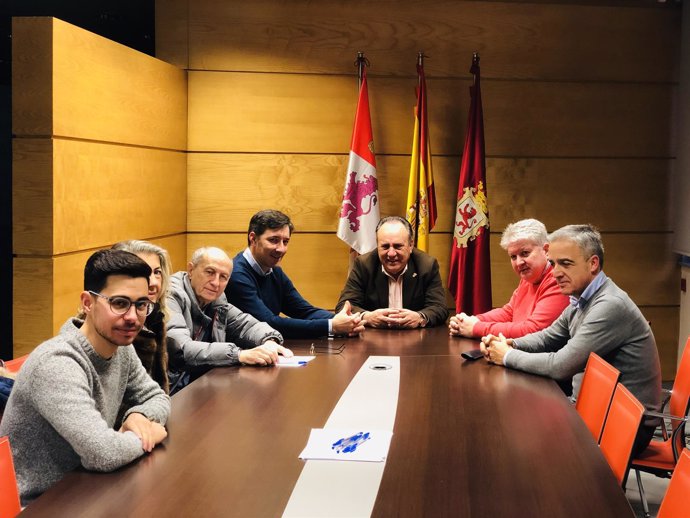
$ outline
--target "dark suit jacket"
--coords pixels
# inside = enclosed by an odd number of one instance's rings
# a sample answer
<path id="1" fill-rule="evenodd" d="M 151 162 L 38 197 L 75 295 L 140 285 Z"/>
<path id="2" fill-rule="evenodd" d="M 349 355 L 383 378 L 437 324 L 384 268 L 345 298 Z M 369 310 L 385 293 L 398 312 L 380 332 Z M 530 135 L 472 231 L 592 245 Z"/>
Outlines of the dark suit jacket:
<path id="1" fill-rule="evenodd" d="M 444 323 L 448 316 L 445 292 L 440 279 L 438 263 L 436 259 L 414 247 L 403 280 L 403 308 L 423 313 L 428 319 L 428 327 Z M 336 313 L 341 310 L 346 300 L 350 301 L 353 311 L 370 311 L 388 307 L 388 278 L 382 271 L 382 266 L 376 250 L 357 257 L 345 286 L 342 291 L 336 309 Z"/>

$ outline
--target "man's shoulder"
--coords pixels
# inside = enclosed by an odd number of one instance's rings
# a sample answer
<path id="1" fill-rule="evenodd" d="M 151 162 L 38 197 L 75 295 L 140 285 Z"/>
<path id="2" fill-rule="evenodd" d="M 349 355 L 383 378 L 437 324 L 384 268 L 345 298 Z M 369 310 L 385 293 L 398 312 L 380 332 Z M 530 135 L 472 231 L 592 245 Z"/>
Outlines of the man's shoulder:
<path id="1" fill-rule="evenodd" d="M 639 308 L 626 292 L 618 286 L 608 277 L 604 283 L 592 296 L 588 304 L 589 307 L 607 311 L 612 319 L 617 316 L 625 321 L 632 312 L 635 316 L 641 315 Z"/>
<path id="2" fill-rule="evenodd" d="M 170 277 L 170 285 L 171 289 L 182 290 L 184 286 L 184 279 L 187 272 L 181 271 L 173 273 Z"/>
<path id="3" fill-rule="evenodd" d="M 244 270 L 250 267 L 249 263 L 244 256 L 244 252 L 240 251 L 234 256 L 232 260 L 233 264 L 233 275 L 237 269 Z"/>
<path id="4" fill-rule="evenodd" d="M 187 296 L 184 284 L 184 280 L 187 274 L 187 273 L 183 271 L 179 271 L 170 276 L 169 295 L 173 296 L 178 299 L 183 298 L 187 298 Z"/>
<path id="5" fill-rule="evenodd" d="M 57 362 L 62 363 L 64 359 L 75 361 L 80 364 L 84 364 L 88 359 L 83 347 L 80 346 L 78 336 L 74 333 L 65 330 L 65 327 L 69 325 L 69 321 L 63 327 L 59 334 L 43 342 L 34 349 L 30 354 L 22 368 L 22 372 L 31 373 L 38 369 L 44 369 L 52 370 L 51 366 Z"/>
<path id="6" fill-rule="evenodd" d="M 355 266 L 359 266 L 366 269 L 374 269 L 375 267 L 380 265 L 380 262 L 376 248 L 371 251 L 361 255 L 356 258 L 355 262 Z"/>
<path id="7" fill-rule="evenodd" d="M 425 252 L 414 247 L 411 254 L 411 259 L 416 266 L 418 270 L 430 270 L 437 262 L 436 258 Z"/>

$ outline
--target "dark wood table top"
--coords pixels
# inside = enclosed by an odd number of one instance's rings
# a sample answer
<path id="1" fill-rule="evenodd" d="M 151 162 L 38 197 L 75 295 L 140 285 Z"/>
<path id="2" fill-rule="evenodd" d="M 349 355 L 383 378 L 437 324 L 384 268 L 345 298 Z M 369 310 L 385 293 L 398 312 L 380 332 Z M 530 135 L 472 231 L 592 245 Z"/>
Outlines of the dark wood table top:
<path id="1" fill-rule="evenodd" d="M 297 354 L 305 354 L 314 342 L 318 357 L 305 368 L 217 368 L 174 396 L 168 439 L 150 454 L 115 472 L 106 474 L 74 471 L 26 509 L 27 516 L 207 516 L 274 517 L 281 516 L 304 464 L 298 457 L 312 428 L 322 428 L 345 388 L 369 355 L 400 355 L 400 389 L 394 436 L 372 516 L 565 517 L 580 516 L 631 517 L 633 512 L 604 459 L 573 407 L 553 381 L 489 364 L 482 360 L 467 362 L 458 357 L 461 351 L 479 346 L 476 341 L 448 337 L 446 328 L 409 331 L 366 331 L 360 339 L 292 340 L 289 344 Z M 346 344 L 341 354 L 321 353 L 328 344 L 333 349 Z"/>

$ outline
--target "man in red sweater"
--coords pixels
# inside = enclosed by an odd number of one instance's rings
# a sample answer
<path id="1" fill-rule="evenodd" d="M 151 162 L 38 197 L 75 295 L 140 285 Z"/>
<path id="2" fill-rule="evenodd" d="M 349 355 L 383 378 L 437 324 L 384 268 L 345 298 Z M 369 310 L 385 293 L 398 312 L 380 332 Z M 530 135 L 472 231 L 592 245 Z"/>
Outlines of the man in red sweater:
<path id="1" fill-rule="evenodd" d="M 500 245 L 508 252 L 513 270 L 520 278 L 519 284 L 506 305 L 478 315 L 457 314 L 449 320 L 450 335 L 470 337 L 479 337 L 489 334 L 497 335 L 501 333 L 507 338 L 516 338 L 548 327 L 562 312 L 568 304 L 568 297 L 562 294 L 552 274 L 552 266 L 547 262 L 546 252 L 548 248 L 546 227 L 540 221 L 533 219 L 526 219 L 508 225 L 504 231 Z"/>

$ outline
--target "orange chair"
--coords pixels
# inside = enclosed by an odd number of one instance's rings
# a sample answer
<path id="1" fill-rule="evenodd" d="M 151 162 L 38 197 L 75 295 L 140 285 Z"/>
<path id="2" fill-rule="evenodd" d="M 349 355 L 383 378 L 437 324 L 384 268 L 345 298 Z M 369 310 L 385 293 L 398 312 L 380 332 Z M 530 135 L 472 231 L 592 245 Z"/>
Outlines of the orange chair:
<path id="1" fill-rule="evenodd" d="M 595 353 L 591 351 L 586 367 L 576 402 L 576 409 L 584 421 L 597 443 L 599 443 L 604 425 L 620 375 L 619 371 Z"/>
<path id="2" fill-rule="evenodd" d="M 653 439 L 648 447 L 632 461 L 631 468 L 635 470 L 645 516 L 649 516 L 648 505 L 639 472 L 643 471 L 665 478 L 669 478 L 673 472 L 680 454 L 685 445 L 685 427 L 687 420 L 686 416 L 690 408 L 690 337 L 685 347 L 668 402 L 668 414 L 646 412 L 650 415 L 670 419 L 672 432 L 669 436 L 666 426 L 662 422 L 662 440 Z"/>
<path id="3" fill-rule="evenodd" d="M 690 495 L 690 450 L 684 449 L 681 454 L 668 487 L 664 498 L 658 511 L 657 518 L 684 518 L 688 516 L 688 498 Z"/>
<path id="4" fill-rule="evenodd" d="M 13 518 L 20 513 L 21 508 L 13 462 L 8 437 L 0 437 L 0 518 Z"/>
<path id="5" fill-rule="evenodd" d="M 614 394 L 600 441 L 600 447 L 603 453 L 621 486 L 623 486 L 627 477 L 633 445 L 645 410 L 641 403 L 619 382 Z"/>
<path id="6" fill-rule="evenodd" d="M 15 359 L 11 360 L 4 361 L 4 367 L 11 372 L 15 373 L 18 372 L 21 367 L 28 357 L 28 354 Z"/>

